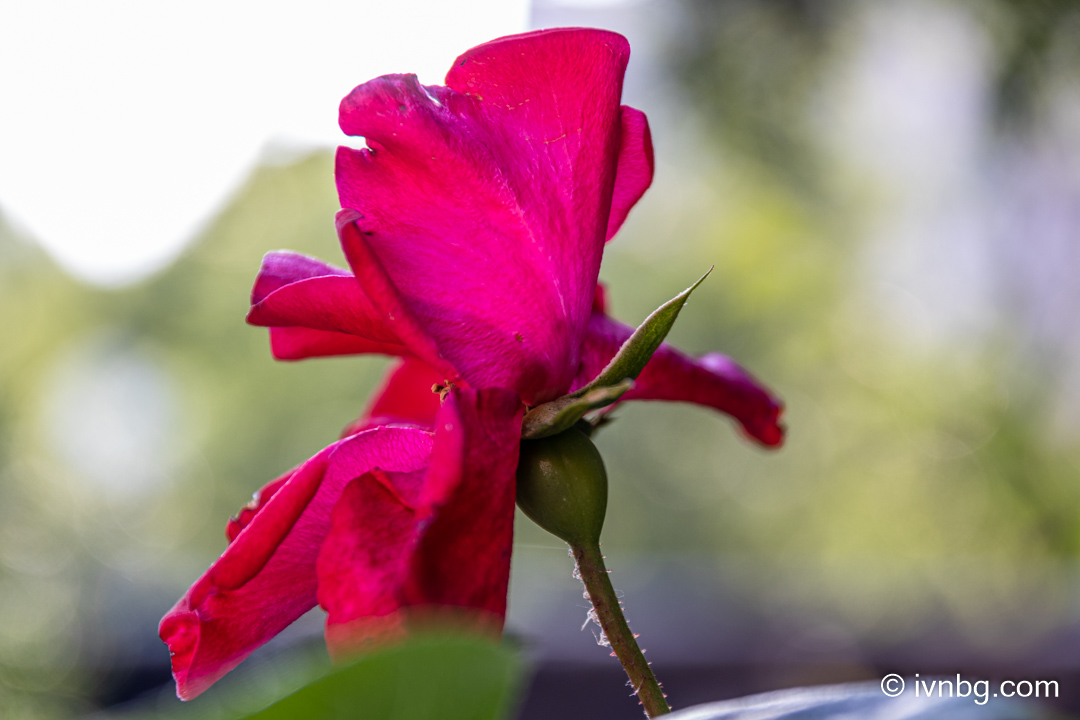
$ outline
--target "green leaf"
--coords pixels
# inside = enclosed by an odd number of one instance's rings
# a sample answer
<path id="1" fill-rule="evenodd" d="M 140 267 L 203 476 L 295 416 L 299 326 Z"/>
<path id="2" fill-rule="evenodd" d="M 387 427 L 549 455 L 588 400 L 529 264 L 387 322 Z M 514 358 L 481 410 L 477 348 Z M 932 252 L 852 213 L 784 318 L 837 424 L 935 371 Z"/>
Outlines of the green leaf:
<path id="1" fill-rule="evenodd" d="M 584 396 L 568 395 L 535 407 L 526 414 L 523 421 L 522 437 L 526 439 L 538 439 L 558 434 L 574 426 L 587 412 L 612 404 L 633 386 L 633 380 L 628 378 L 614 385 L 595 388 L 587 392 Z"/>
<path id="2" fill-rule="evenodd" d="M 343 667 L 329 667 L 322 642 L 274 656 L 251 659 L 194 701 L 178 702 L 169 687 L 160 697 L 102 716 L 102 720 L 368 720 L 497 720 L 511 716 L 521 687 L 522 663 L 513 647 L 479 636 L 446 632 L 416 635 L 398 645 L 375 651 Z"/>
<path id="3" fill-rule="evenodd" d="M 401 645 L 372 654 L 346 667 L 338 669 L 263 710 L 248 716 L 249 720 L 423 720 L 433 718 L 444 720 L 493 720 L 506 716 L 511 708 L 520 675 L 520 664 L 513 651 L 472 636 L 418 638 Z"/>
<path id="4" fill-rule="evenodd" d="M 613 386 L 628 378 L 636 378 L 665 339 L 692 291 L 696 289 L 712 271 L 712 266 L 698 281 L 650 314 L 645 320 L 623 344 L 609 363 L 594 380 L 568 397 L 582 397 L 599 387 Z"/>

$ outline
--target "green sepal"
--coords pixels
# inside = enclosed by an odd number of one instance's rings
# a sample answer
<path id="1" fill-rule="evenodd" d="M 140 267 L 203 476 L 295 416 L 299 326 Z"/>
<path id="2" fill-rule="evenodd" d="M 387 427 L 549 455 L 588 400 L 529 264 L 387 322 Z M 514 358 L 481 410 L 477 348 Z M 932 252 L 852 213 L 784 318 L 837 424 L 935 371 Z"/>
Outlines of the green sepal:
<path id="1" fill-rule="evenodd" d="M 627 378 L 633 379 L 637 377 L 666 337 L 690 295 L 712 271 L 712 266 L 698 281 L 650 314 L 624 343 L 605 368 L 590 383 L 573 393 L 569 397 L 582 397 L 597 388 L 613 386 Z"/>
<path id="2" fill-rule="evenodd" d="M 598 544 L 606 512 L 608 487 L 606 472 L 600 453 L 590 439 L 576 427 L 562 433 L 541 439 L 521 441 L 517 474 L 517 503 L 524 513 L 544 529 L 575 547 Z"/>
<path id="3" fill-rule="evenodd" d="M 607 406 L 615 402 L 633 386 L 633 380 L 628 378 L 614 385 L 594 388 L 582 396 L 568 395 L 538 406 L 532 409 L 524 416 L 521 436 L 525 439 L 538 439 L 558 434 L 574 426 L 589 411 Z"/>
<path id="4" fill-rule="evenodd" d="M 650 314 L 623 344 L 599 375 L 577 391 L 531 409 L 523 418 L 522 437 L 526 439 L 536 439 L 553 436 L 563 432 L 577 424 L 587 412 L 611 405 L 633 386 L 633 381 L 640 373 L 664 340 L 690 295 L 712 271 L 712 267 L 698 281 Z"/>

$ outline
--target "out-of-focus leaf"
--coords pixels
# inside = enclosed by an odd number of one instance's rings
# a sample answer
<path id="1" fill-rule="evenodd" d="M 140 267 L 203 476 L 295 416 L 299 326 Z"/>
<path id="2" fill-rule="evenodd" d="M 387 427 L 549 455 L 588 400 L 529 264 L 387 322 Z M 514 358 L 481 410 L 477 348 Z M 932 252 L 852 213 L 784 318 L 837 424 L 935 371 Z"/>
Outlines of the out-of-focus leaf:
<path id="1" fill-rule="evenodd" d="M 482 639 L 462 636 L 420 638 L 370 655 L 348 666 L 334 670 L 298 691 L 247 718 L 253 720 L 490 720 L 503 717 L 511 707 L 522 668 L 514 652 Z"/>
<path id="2" fill-rule="evenodd" d="M 500 645 L 480 636 L 447 631 L 416 636 L 400 644 L 373 652 L 346 666 L 331 667 L 321 641 L 270 657 L 252 658 L 192 702 L 176 701 L 171 682 L 156 695 L 101 714 L 90 715 L 87 720 L 496 720 L 507 717 L 514 710 L 524 666 L 512 646 Z"/>

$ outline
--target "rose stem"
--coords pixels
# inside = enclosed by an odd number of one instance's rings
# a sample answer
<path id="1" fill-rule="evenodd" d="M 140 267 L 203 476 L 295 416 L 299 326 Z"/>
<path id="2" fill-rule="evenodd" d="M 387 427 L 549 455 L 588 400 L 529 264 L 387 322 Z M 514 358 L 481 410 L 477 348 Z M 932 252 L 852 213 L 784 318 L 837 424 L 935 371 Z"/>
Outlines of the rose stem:
<path id="1" fill-rule="evenodd" d="M 624 669 L 648 717 L 652 718 L 671 712 L 663 692 L 628 625 L 612 584 L 598 545 L 588 544 L 582 546 L 571 546 L 572 554 L 576 561 L 579 574 L 585 586 L 587 595 L 596 612 L 596 617 L 609 643 Z"/>

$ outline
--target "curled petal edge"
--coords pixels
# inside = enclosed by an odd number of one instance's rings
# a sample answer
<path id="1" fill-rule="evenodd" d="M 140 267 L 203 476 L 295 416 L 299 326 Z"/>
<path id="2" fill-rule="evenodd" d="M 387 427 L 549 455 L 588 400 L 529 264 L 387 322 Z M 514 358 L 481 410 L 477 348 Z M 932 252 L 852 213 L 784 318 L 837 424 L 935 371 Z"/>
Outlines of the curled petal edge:
<path id="1" fill-rule="evenodd" d="M 319 549 L 329 529 L 331 511 L 348 483 L 354 478 L 379 468 L 387 472 L 413 472 L 426 466 L 431 450 L 431 433 L 415 428 L 375 428 L 330 445 L 294 472 L 247 521 L 221 556 L 161 620 L 158 634 L 169 647 L 178 696 L 185 701 L 198 696 L 251 653 L 317 604 L 316 564 Z"/>

